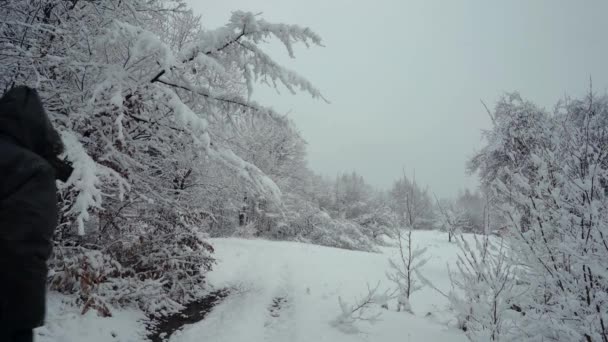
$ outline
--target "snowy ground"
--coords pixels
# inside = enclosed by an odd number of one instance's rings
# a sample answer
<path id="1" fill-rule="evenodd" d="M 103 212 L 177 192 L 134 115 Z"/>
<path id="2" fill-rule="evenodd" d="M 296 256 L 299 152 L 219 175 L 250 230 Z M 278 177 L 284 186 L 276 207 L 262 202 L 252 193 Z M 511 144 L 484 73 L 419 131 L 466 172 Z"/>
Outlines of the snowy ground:
<path id="1" fill-rule="evenodd" d="M 49 299 L 46 326 L 38 329 L 36 342 L 138 342 L 145 341 L 146 332 L 144 323 L 146 318 L 143 312 L 136 310 L 113 310 L 113 317 L 107 318 L 101 318 L 92 310 L 84 315 L 80 315 L 80 310 L 72 305 L 73 299 L 57 294 L 50 294 Z"/>
<path id="2" fill-rule="evenodd" d="M 389 311 L 384 310 L 379 322 L 372 324 L 364 322 L 356 324 L 362 333 L 346 334 L 329 324 L 339 314 L 338 295 L 348 302 L 366 293 L 368 284 L 374 287 L 379 281 L 382 287 L 389 287 L 385 274 L 388 269 L 388 258 L 397 250 L 385 247 L 382 254 L 356 252 L 297 243 L 234 239 L 213 239 L 218 264 L 208 278 L 215 287 L 235 287 L 239 289 L 220 304 L 201 322 L 186 327 L 172 336 L 170 342 L 192 342 L 211 341 L 224 342 L 265 341 L 269 342 L 348 341 L 422 341 L 426 342 L 445 341 L 467 341 L 458 329 L 448 328 L 450 313 L 446 311 L 446 300 L 431 289 L 426 288 L 414 294 L 411 302 L 415 315 L 394 311 L 396 303 L 392 303 Z M 60 297 L 54 295 L 48 326 L 40 330 L 39 342 L 106 341 L 129 342 L 143 340 L 142 314 L 123 310 L 110 319 L 102 319 L 89 315 L 81 317 L 62 306 Z M 428 255 L 431 259 L 422 272 L 439 288 L 450 289 L 445 263 L 453 262 L 457 249 L 455 245 L 448 244 L 445 234 L 434 232 L 415 232 L 413 243 L 429 247 Z"/>

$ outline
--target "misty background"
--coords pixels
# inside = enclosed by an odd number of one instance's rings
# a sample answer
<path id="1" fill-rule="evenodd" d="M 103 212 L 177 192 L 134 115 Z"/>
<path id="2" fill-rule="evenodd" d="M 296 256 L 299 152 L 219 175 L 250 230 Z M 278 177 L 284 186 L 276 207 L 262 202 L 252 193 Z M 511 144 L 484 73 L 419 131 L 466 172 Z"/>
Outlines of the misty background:
<path id="1" fill-rule="evenodd" d="M 276 60 L 306 77 L 322 91 L 331 104 L 313 100 L 305 94 L 292 95 L 286 90 L 281 94 L 261 84 L 256 90 L 252 98 L 290 115 L 308 142 L 308 156 L 312 170 L 332 178 L 338 173 L 355 170 L 374 186 L 387 189 L 404 170 L 440 196 L 452 196 L 465 186 L 473 188 L 477 186 L 477 178 L 465 176 L 465 162 L 481 144 L 481 130 L 491 125 L 480 99 L 491 108 L 504 92 L 518 91 L 528 99 L 551 110 L 554 103 L 565 95 L 580 96 L 588 89 L 590 76 L 596 93 L 605 93 L 608 79 L 608 71 L 604 66 L 608 54 L 603 33 L 608 29 L 604 16 L 608 11 L 608 3 L 601 1 L 576 2 L 570 1 L 422 1 L 272 0 L 254 1 L 248 0 L 200 1 L 190 0 L 191 7 L 203 17 L 203 26 L 213 28 L 224 24 L 234 9 L 263 13 L 263 18 L 271 22 L 288 22 L 309 27 L 322 36 L 325 48 L 306 49 L 296 46 L 296 59 L 290 59 L 278 43 L 270 44 L 269 51 Z"/>

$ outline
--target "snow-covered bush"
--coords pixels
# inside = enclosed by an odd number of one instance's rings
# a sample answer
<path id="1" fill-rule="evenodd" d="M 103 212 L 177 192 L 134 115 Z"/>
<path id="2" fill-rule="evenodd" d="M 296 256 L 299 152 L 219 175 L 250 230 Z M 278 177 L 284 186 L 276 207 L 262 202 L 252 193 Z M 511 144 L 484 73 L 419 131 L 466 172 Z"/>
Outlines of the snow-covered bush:
<path id="1" fill-rule="evenodd" d="M 392 298 L 391 294 L 387 291 L 381 292 L 379 289 L 380 285 L 379 283 L 374 287 L 367 286 L 367 293 L 363 296 L 354 300 L 354 302 L 348 303 L 338 296 L 338 301 L 341 313 L 333 320 L 329 323 L 334 327 L 347 334 L 355 334 L 361 332 L 360 328 L 355 325 L 358 322 L 367 322 L 372 324 L 377 322 L 382 314 L 381 308 Z"/>
<path id="2" fill-rule="evenodd" d="M 303 201 L 298 201 L 295 207 L 289 207 L 290 214 L 282 226 L 293 235 L 288 239 L 332 247 L 354 250 L 362 250 L 371 251 L 375 250 L 376 242 L 371 234 L 365 235 L 365 228 L 353 221 L 342 218 L 333 218 L 326 212 L 321 210 L 309 202 Z"/>
<path id="3" fill-rule="evenodd" d="M 457 314 L 459 328 L 465 331 L 471 341 L 502 341 L 511 339 L 517 331 L 517 326 L 520 313 L 515 310 L 517 303 L 521 300 L 522 288 L 517 286 L 516 270 L 510 257 L 507 244 L 504 240 L 485 235 L 481 237 L 472 234 L 474 246 L 463 235 L 459 235 L 456 240 L 460 251 L 456 264 L 456 270 L 450 273 L 453 289 L 448 296 L 451 305 Z"/>
<path id="4" fill-rule="evenodd" d="M 211 269 L 214 262 L 211 256 L 213 248 L 203 240 L 201 234 L 192 228 L 168 226 L 164 229 L 157 223 L 161 220 L 155 220 L 154 229 L 150 231 L 145 222 L 139 222 L 140 227 L 150 233 L 145 235 L 135 234 L 129 236 L 121 233 L 122 239 L 109 243 L 102 249 L 92 243 L 99 240 L 84 236 L 79 247 L 58 246 L 51 262 L 53 271 L 50 277 L 51 288 L 65 293 L 78 294 L 85 311 L 89 308 L 101 309 L 102 313 L 109 314 L 108 304 L 115 306 L 136 305 L 151 315 L 171 313 L 183 307 L 180 303 L 186 303 L 199 297 L 205 290 L 205 273 Z"/>

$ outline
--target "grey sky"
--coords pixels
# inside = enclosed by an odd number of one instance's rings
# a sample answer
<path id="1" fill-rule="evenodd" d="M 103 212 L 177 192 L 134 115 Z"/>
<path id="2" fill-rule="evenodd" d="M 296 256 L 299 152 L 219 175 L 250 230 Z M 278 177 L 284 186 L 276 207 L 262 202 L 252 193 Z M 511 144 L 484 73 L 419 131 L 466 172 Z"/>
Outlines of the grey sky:
<path id="1" fill-rule="evenodd" d="M 604 20 L 608 9 L 607 1 L 411 1 L 389 0 L 361 1 L 333 0 L 190 0 L 195 11 L 203 15 L 204 25 L 211 29 L 226 22 L 232 10 L 262 12 L 265 20 L 309 26 L 323 37 L 326 48 L 296 49 L 296 59 L 292 60 L 274 44 L 269 51 L 278 60 L 311 80 L 331 100 L 331 104 L 315 101 L 304 95 L 293 96 L 284 90 L 281 95 L 263 87 L 256 89 L 255 99 L 282 112 L 290 112 L 307 141 L 310 165 L 315 171 L 333 177 L 337 172 L 355 170 L 377 187 L 388 188 L 405 167 L 410 175 L 415 170 L 417 180 L 441 196 L 451 196 L 464 187 L 476 187 L 476 180 L 464 175 L 464 162 L 481 144 L 480 129 L 490 126 L 489 120 L 480 103 L 481 98 L 491 107 L 503 92 L 517 90 L 525 97 L 549 108 L 566 93 L 576 96 L 585 93 L 591 75 L 595 90 L 605 92 L 608 85 L 608 21 Z"/>

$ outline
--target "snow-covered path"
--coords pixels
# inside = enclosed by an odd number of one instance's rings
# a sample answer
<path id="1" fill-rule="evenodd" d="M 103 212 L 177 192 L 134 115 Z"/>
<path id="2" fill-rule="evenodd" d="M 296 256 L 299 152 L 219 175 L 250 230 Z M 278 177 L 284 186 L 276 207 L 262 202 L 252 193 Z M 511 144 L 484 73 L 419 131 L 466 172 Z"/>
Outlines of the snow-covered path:
<path id="1" fill-rule="evenodd" d="M 375 285 L 379 280 L 382 286 L 388 286 L 385 275 L 389 254 L 395 251 L 385 249 L 386 254 L 363 253 L 288 242 L 271 242 L 259 240 L 217 239 L 212 241 L 219 263 L 208 279 L 217 287 L 234 287 L 238 289 L 212 311 L 204 321 L 186 327 L 172 336 L 170 342 L 199 342 L 206 341 L 229 342 L 252 342 L 367 341 L 392 341 L 396 340 L 433 342 L 438 341 L 466 341 L 461 332 L 424 316 L 430 311 L 440 318 L 445 300 L 429 289 L 418 292 L 411 302 L 416 315 L 384 310 L 380 322 L 374 324 L 358 323 L 362 334 L 346 334 L 332 327 L 330 323 L 340 312 L 337 299 L 339 295 L 347 301 L 364 294 L 368 284 Z M 426 274 L 440 286 L 445 286 L 445 262 L 453 251 L 451 246 L 443 243 L 438 233 L 420 233 L 420 244 L 429 246 L 431 255 L 436 254 L 425 270 Z"/>

